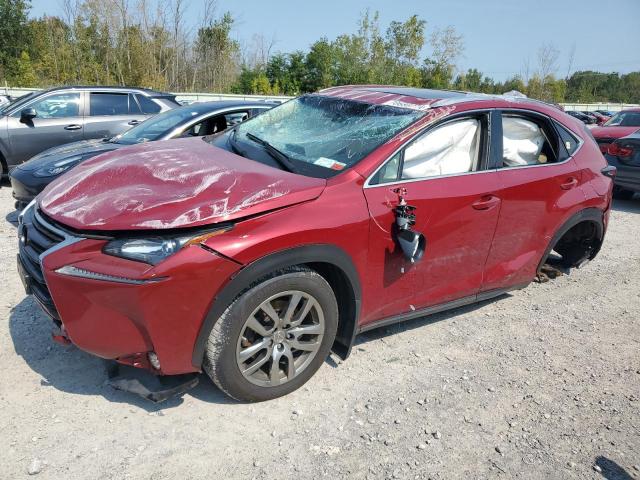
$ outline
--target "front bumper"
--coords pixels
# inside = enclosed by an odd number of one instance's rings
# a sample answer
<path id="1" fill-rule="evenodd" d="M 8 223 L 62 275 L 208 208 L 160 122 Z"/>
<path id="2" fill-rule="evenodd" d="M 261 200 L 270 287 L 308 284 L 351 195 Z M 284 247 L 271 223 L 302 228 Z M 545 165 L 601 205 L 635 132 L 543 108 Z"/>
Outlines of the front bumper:
<path id="1" fill-rule="evenodd" d="M 152 369 L 146 360 L 148 353 L 155 352 L 161 367 L 154 372 L 169 375 L 198 371 L 199 367 L 192 364 L 193 348 L 202 323 L 216 293 L 241 266 L 196 245 L 187 247 L 155 267 L 103 254 L 101 249 L 107 240 L 76 236 L 48 219 L 32 207 L 25 212 L 19 226 L 20 247 L 19 260 L 26 288 L 71 341 L 79 348 L 102 358 L 116 360 L 122 363 Z M 60 268 L 74 266 L 77 272 L 91 272 L 106 276 L 108 280 L 89 278 L 61 273 Z"/>
<path id="2" fill-rule="evenodd" d="M 16 167 L 10 172 L 9 177 L 11 185 L 13 191 L 12 194 L 15 200 L 26 205 L 30 202 L 51 182 L 58 177 L 53 177 L 42 178 L 34 176 L 32 171 L 24 170 L 20 167 Z"/>

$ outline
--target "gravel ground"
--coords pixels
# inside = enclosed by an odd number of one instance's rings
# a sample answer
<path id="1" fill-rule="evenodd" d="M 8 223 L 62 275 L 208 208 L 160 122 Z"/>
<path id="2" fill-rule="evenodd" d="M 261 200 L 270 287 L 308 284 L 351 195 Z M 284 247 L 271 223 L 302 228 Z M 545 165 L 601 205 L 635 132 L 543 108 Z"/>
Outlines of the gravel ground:
<path id="1" fill-rule="evenodd" d="M 2 271 L 0 346 L 0 479 L 39 478 L 65 479 L 318 478 L 430 478 L 434 479 L 471 478 L 598 478 L 619 479 L 640 478 L 640 200 L 616 203 L 604 249 L 593 263 L 566 276 L 478 305 L 368 333 L 360 337 L 348 362 L 330 358 L 306 387 L 284 398 L 251 406 L 230 401 L 203 376 L 199 386 L 182 397 L 157 406 L 107 386 L 101 361 L 74 348 L 61 347 L 50 340 L 48 319 L 23 291 L 15 269 L 16 232 L 9 187 L 0 188 L 0 266 Z"/>

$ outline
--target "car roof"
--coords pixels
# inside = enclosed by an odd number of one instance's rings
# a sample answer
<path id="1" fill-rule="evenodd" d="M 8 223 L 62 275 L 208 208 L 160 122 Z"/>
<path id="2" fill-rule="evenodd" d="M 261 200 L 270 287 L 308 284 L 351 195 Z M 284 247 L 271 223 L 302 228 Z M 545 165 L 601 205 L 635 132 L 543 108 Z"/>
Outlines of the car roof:
<path id="1" fill-rule="evenodd" d="M 122 91 L 140 93 L 150 97 L 174 97 L 175 95 L 170 93 L 158 91 L 146 88 L 139 87 L 119 86 L 82 85 L 75 85 L 71 86 L 63 86 L 50 88 L 37 93 L 40 94 L 54 91 L 75 90 L 111 91 Z"/>
<path id="2" fill-rule="evenodd" d="M 199 114 L 204 114 L 211 111 L 222 110 L 220 109 L 236 108 L 273 107 L 277 105 L 277 104 L 269 102 L 253 100 L 246 101 L 244 100 L 219 100 L 221 101 L 196 102 L 178 107 L 171 110 L 173 112 L 181 110 L 191 110 L 196 112 Z"/>
<path id="3" fill-rule="evenodd" d="M 554 105 L 522 96 L 512 95 L 494 95 L 462 91 L 379 85 L 346 85 L 348 86 L 332 87 L 317 92 L 322 95 L 354 100 L 375 104 L 381 104 L 425 110 L 442 106 L 468 102 L 485 101 L 504 102 L 508 103 L 514 102 L 547 107 L 558 109 Z"/>

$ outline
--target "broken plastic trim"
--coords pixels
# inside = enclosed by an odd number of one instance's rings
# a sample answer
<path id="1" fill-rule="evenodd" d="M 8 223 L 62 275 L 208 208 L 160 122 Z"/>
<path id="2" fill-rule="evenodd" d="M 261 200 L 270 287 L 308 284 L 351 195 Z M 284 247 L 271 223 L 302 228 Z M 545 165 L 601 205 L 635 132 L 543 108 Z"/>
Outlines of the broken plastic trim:
<path id="1" fill-rule="evenodd" d="M 131 284 L 138 285 L 150 283 L 155 283 L 166 279 L 166 277 L 159 277 L 147 279 L 135 279 L 105 274 L 86 270 L 72 266 L 65 266 L 55 270 L 55 272 L 64 275 L 95 280 L 106 281 L 118 283 Z"/>

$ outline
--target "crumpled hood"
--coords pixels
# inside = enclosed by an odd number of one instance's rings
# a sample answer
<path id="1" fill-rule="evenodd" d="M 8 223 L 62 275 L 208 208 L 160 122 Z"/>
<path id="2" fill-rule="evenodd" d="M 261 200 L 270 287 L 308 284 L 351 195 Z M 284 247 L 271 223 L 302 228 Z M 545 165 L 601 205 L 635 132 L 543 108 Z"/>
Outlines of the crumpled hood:
<path id="1" fill-rule="evenodd" d="M 640 127 L 636 126 L 604 126 L 591 129 L 591 132 L 596 139 L 603 138 L 621 138 L 640 130 Z"/>
<path id="2" fill-rule="evenodd" d="M 179 228 L 211 224 L 243 217 L 313 199 L 320 195 L 326 184 L 325 180 L 290 173 L 234 154 L 213 146 L 199 138 L 192 138 L 142 144 L 114 151 L 86 161 L 50 184 L 38 198 L 40 208 L 51 218 L 74 229 L 85 230 L 134 230 Z"/>
<path id="3" fill-rule="evenodd" d="M 26 171 L 32 171 L 42 167 L 48 166 L 71 157 L 80 156 L 87 158 L 122 147 L 122 145 L 104 141 L 104 139 L 93 139 L 74 142 L 51 148 L 36 155 L 26 162 L 17 167 Z"/>

